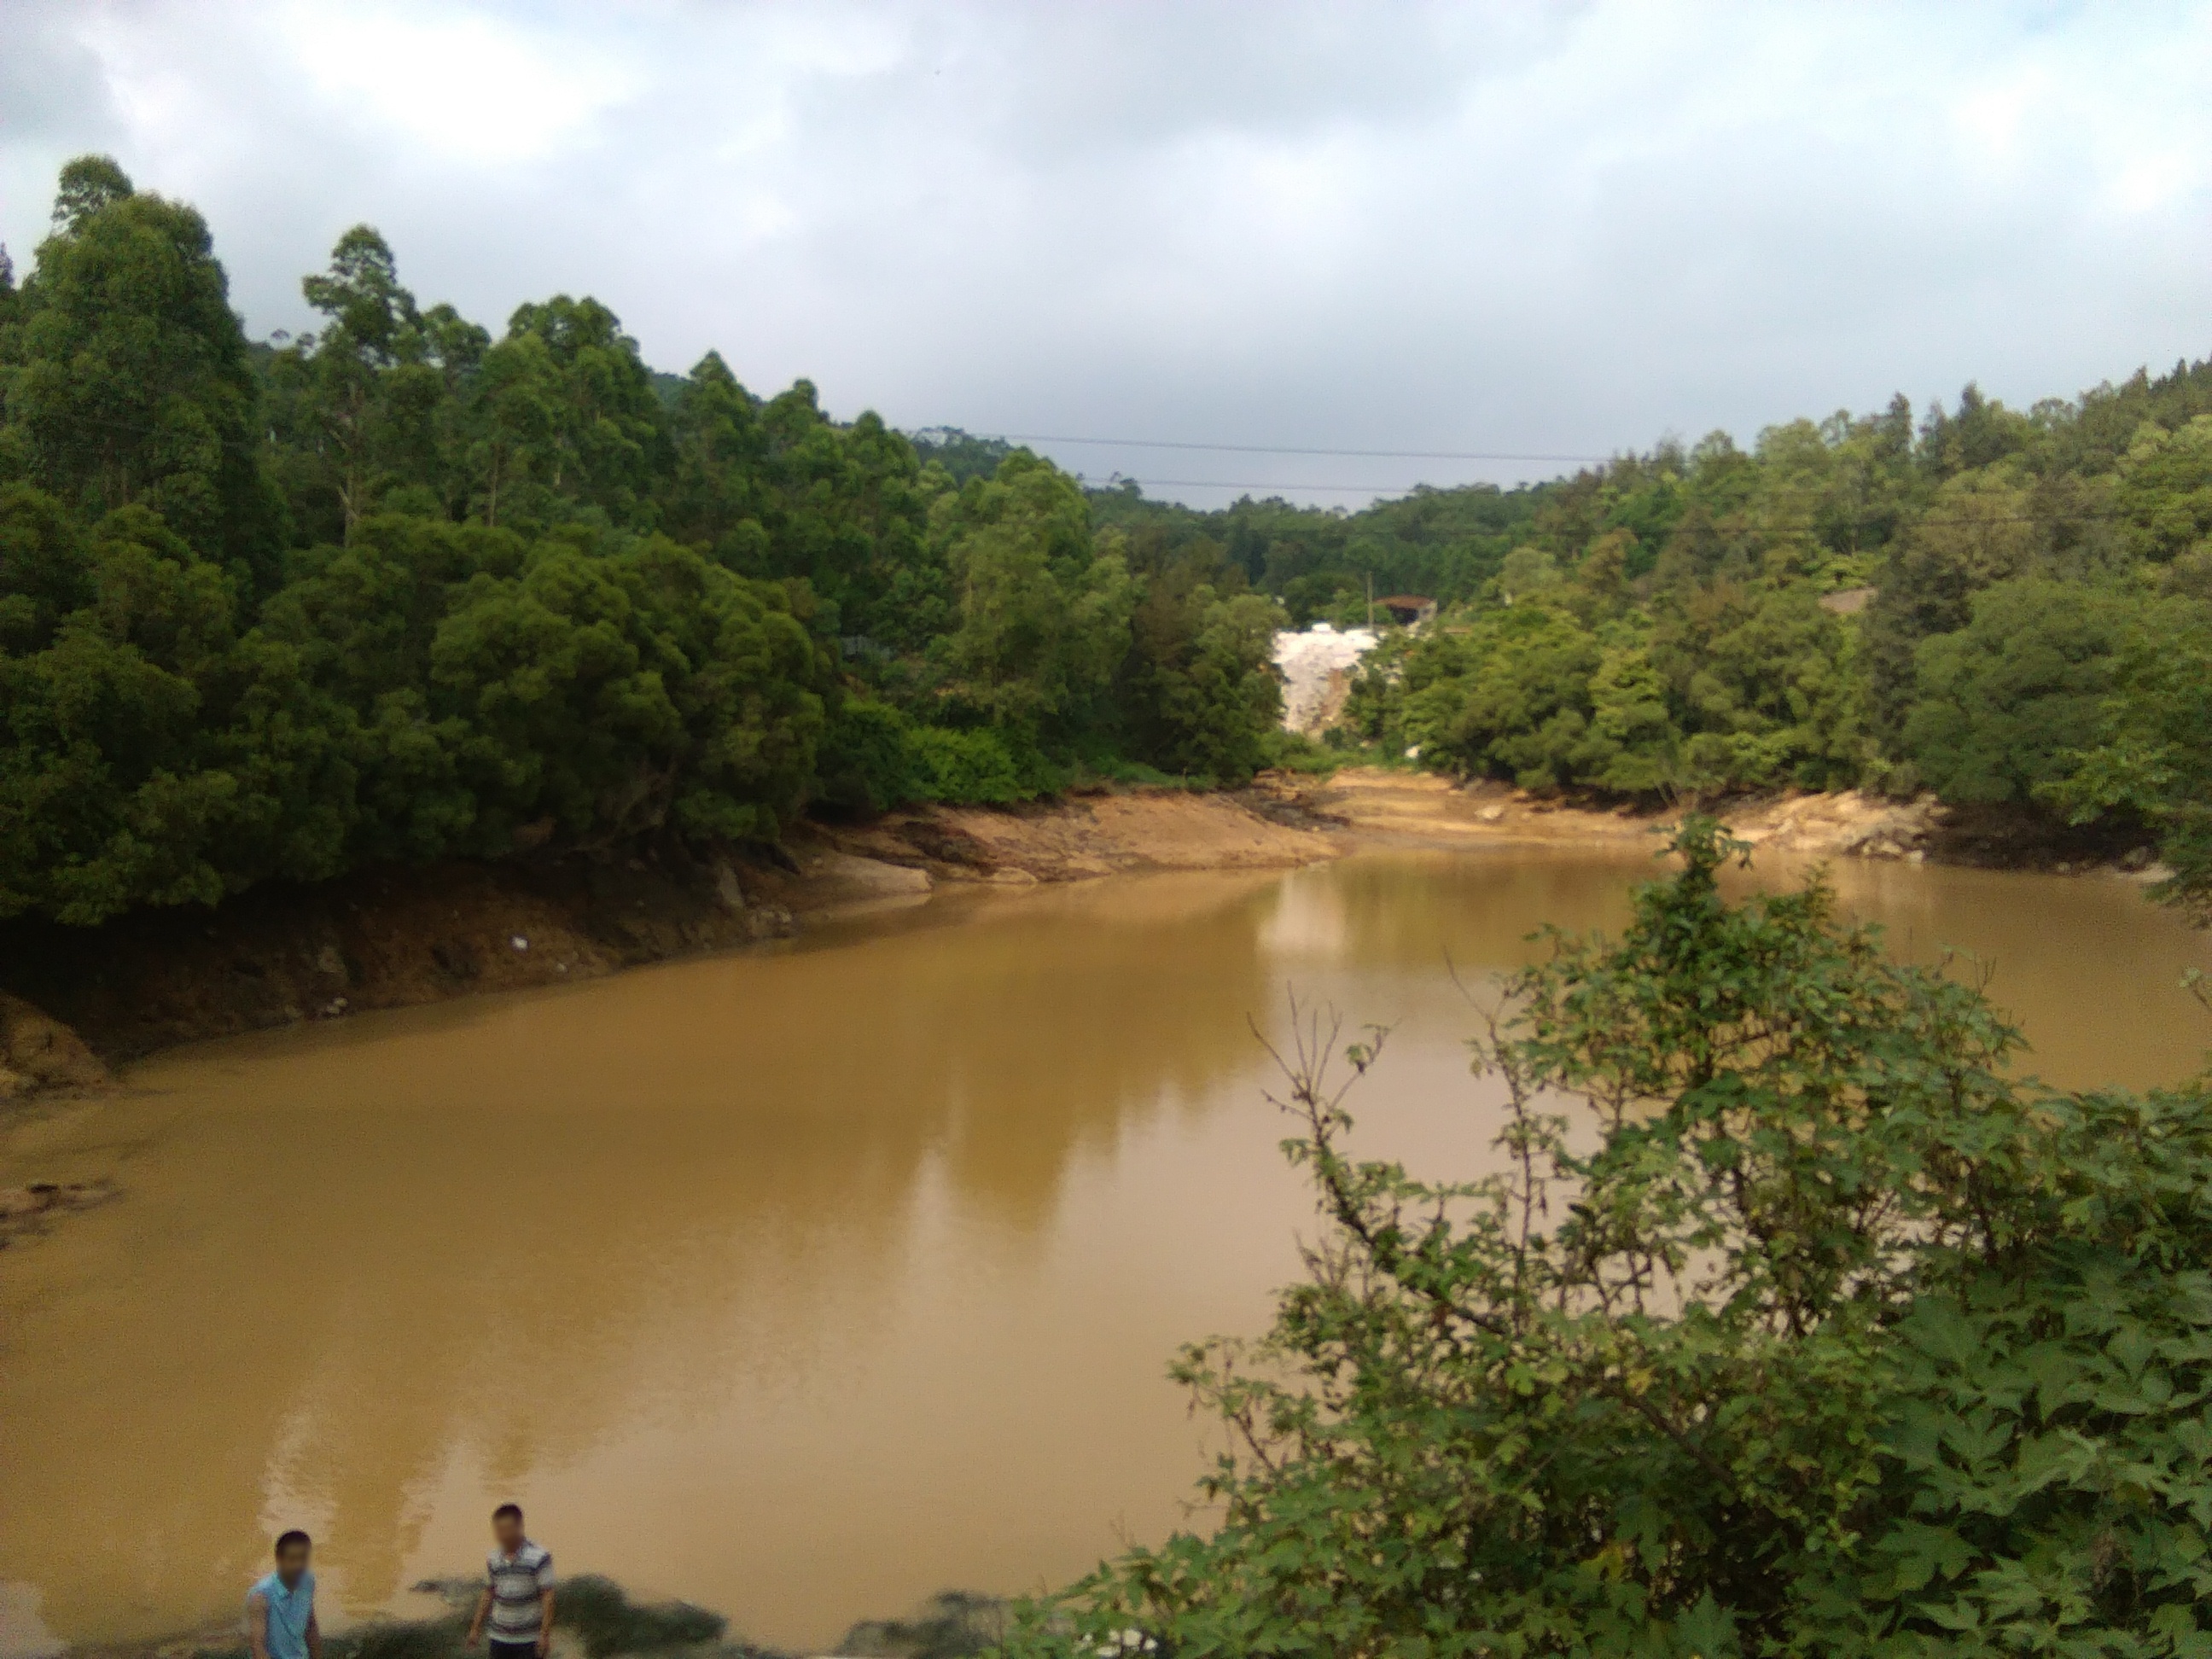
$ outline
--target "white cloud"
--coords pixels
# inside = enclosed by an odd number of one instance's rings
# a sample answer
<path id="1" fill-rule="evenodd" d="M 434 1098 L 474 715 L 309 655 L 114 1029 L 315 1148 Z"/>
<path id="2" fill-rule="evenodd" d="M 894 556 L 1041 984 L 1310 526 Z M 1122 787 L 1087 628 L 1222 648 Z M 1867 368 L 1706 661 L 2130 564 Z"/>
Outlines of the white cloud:
<path id="1" fill-rule="evenodd" d="M 2017 402 L 2212 350 L 2212 9 L 1748 5 L 1704 0 L 1470 4 L 757 5 L 229 4 L 151 0 L 69 12 L 0 3 L 0 230 L 21 257 L 42 229 L 53 167 L 79 149 L 111 148 L 140 180 L 205 209 L 254 327 L 299 326 L 298 278 L 358 219 L 385 229 L 413 287 L 497 325 L 520 300 L 589 289 L 617 307 L 656 363 L 681 368 L 712 344 L 761 388 L 806 374 L 841 413 L 873 405 L 900 423 L 1358 447 L 1592 452 L 1887 400 L 1953 394 L 1967 378 Z M 1066 448 L 1062 458 L 1097 475 L 1390 485 L 1528 470 Z"/>
<path id="2" fill-rule="evenodd" d="M 372 125 L 451 165 L 493 167 L 552 157 L 587 131 L 600 112 L 635 94 L 640 82 L 620 52 L 603 40 L 534 39 L 514 21 L 456 11 L 422 12 L 395 5 L 317 5 L 295 0 L 273 20 L 295 66 L 333 116 Z"/>

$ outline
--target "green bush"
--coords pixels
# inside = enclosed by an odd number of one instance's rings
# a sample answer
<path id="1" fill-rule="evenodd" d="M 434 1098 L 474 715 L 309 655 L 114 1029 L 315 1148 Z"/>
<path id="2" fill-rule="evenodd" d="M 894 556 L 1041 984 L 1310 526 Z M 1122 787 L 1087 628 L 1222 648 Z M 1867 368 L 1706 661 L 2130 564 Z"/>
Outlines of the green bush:
<path id="1" fill-rule="evenodd" d="M 1917 698 L 1905 723 L 1904 745 L 1926 779 L 1947 800 L 1969 802 L 2028 801 L 2069 770 L 2067 756 L 2097 741 L 2104 701 L 2111 690 L 2117 655 L 2144 613 L 2161 603 L 2139 595 L 2030 578 L 1996 585 L 1975 596 L 1967 628 L 1922 641 L 1917 651 Z"/>
<path id="2" fill-rule="evenodd" d="M 1005 1604 L 997 1599 L 960 1591 L 945 1591 L 935 1595 L 920 1613 L 909 1619 L 870 1620 L 854 1626 L 837 1644 L 838 1654 L 874 1659 L 967 1659 L 994 1650 L 1005 1635 Z"/>
<path id="3" fill-rule="evenodd" d="M 603 1577 L 586 1575 L 566 1580 L 556 1591 L 556 1626 L 572 1632 L 582 1643 L 588 1659 L 616 1659 L 616 1656 L 649 1655 L 720 1640 L 727 1621 L 718 1614 L 684 1602 L 640 1603 L 632 1601 L 618 1584 Z"/>
<path id="4" fill-rule="evenodd" d="M 1264 769 L 1304 775 L 1329 775 L 1345 763 L 1341 749 L 1331 747 L 1301 734 L 1276 727 L 1267 733 L 1261 743 L 1261 764 Z M 1334 738 L 1337 732 L 1334 727 L 1328 736 Z"/>
<path id="5" fill-rule="evenodd" d="M 373 1621 L 325 1640 L 323 1649 L 328 1659 L 461 1659 L 471 1651 L 465 1644 L 467 1616 L 456 1615 L 437 1620 L 417 1621 Z"/>
<path id="6" fill-rule="evenodd" d="M 1305 1019 L 1287 1065 L 1291 1158 L 1314 1181 L 1326 1227 L 1262 1343 L 1212 1342 L 1187 1349 L 1175 1370 L 1224 1426 L 1231 1449 L 1202 1486 L 1218 1525 L 1127 1553 L 1055 1601 L 1026 1609 L 1010 1652 L 1127 1652 L 1132 1631 L 1164 1653 L 1673 1656 L 2204 1655 L 2212 1637 L 2212 1091 L 2055 1095 L 2015 1080 L 2016 1036 L 1969 984 L 1887 959 L 1875 931 L 1842 925 L 1825 885 L 1729 905 L 1716 877 L 1745 848 L 1694 822 L 1674 842 L 1684 872 L 1642 890 L 1620 941 L 1550 934 L 1545 957 L 1509 980 L 1477 1057 L 1507 1100 L 1493 1174 L 1432 1181 L 1352 1154 L 1345 1082 L 1374 1067 L 1381 1035 L 1346 1048 L 1349 1073 L 1334 1070 L 1336 1030 Z"/>
<path id="7" fill-rule="evenodd" d="M 1066 787 L 1070 775 L 1031 744 L 992 727 L 957 729 L 918 724 L 890 704 L 851 698 L 832 722 L 820 755 L 821 799 L 837 809 L 872 815 L 916 801 L 955 805 L 1011 805 Z"/>
<path id="8" fill-rule="evenodd" d="M 919 798 L 949 804 L 1006 805 L 1035 799 L 1062 786 L 1063 775 L 1034 747 L 1016 744 L 994 728 L 953 729 L 922 726 L 913 730 L 910 746 L 920 776 Z"/>
<path id="9" fill-rule="evenodd" d="M 927 782 L 915 742 L 914 724 L 895 707 L 865 698 L 848 697 L 829 725 L 817 757 L 818 799 L 836 809 L 872 816 L 926 797 Z"/>

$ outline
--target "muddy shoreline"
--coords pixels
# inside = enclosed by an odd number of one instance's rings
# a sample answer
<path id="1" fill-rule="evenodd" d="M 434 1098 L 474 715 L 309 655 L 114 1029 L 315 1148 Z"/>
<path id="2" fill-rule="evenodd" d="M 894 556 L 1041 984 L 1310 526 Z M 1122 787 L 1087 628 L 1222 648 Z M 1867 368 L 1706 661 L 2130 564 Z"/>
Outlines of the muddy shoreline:
<path id="1" fill-rule="evenodd" d="M 1848 858 L 2073 873 L 2106 870 L 2141 876 L 2155 862 L 2147 835 L 2107 826 L 2073 829 L 2012 808 L 1967 809 L 1943 806 L 1931 794 L 1902 801 L 1860 791 L 1791 792 L 1704 805 L 1736 835 L 1756 848 L 1814 858 Z M 1279 798 L 1363 843 L 1449 846 L 1641 844 L 1691 808 L 1686 804 L 1652 808 L 1538 795 L 1488 781 L 1461 785 L 1433 773 L 1348 768 L 1328 781 L 1274 783 Z"/>
<path id="2" fill-rule="evenodd" d="M 611 1579 L 589 1573 L 563 1583 L 556 1608 L 554 1653 L 574 1659 L 577 1652 L 624 1659 L 800 1659 L 789 1650 L 760 1645 L 732 1631 L 725 1616 L 687 1602 L 636 1601 Z M 866 1620 L 853 1626 L 834 1644 L 835 1654 L 868 1659 L 959 1659 L 984 1652 L 1004 1638 L 1008 1605 L 1000 1598 L 948 1590 L 908 1616 Z M 486 1649 L 465 1644 L 465 1629 L 481 1584 L 479 1577 L 459 1577 L 418 1582 L 413 1593 L 445 1602 L 443 1614 L 412 1620 L 380 1616 L 346 1623 L 325 1638 L 325 1652 L 333 1659 L 477 1659 Z M 198 1630 L 140 1642 L 81 1644 L 61 1650 L 66 1659 L 247 1659 L 248 1649 L 239 1620 L 226 1620 Z"/>
<path id="3" fill-rule="evenodd" d="M 1644 845 L 1672 812 L 1613 810 L 1535 797 L 1499 785 L 1459 786 L 1432 774 L 1352 768 L 1327 779 L 1267 776 L 1247 790 L 1211 795 L 1156 790 L 1071 798 L 1018 809 L 932 808 L 899 811 L 867 823 L 806 825 L 776 853 L 731 851 L 700 859 L 678 849 L 608 860 L 516 860 L 366 870 L 313 888 L 270 884 L 216 907 L 140 913 L 90 930 L 23 921 L 0 925 L 0 1100 L 97 1091 L 116 1066 L 175 1044 L 283 1024 L 601 976 L 638 964 L 787 939 L 817 918 L 866 907 L 918 903 L 939 887 L 964 883 L 1018 887 L 1150 871 L 1295 868 L 1369 846 Z M 1997 816 L 1964 817 L 1924 799 L 1904 803 L 1850 793 L 1735 802 L 1721 813 L 1747 842 L 1790 854 L 2083 871 L 2104 866 L 2155 875 L 2146 848 L 2124 840 L 2093 840 Z"/>
<path id="4" fill-rule="evenodd" d="M 945 809 L 898 812 L 866 825 L 806 824 L 781 849 L 734 849 L 700 858 L 673 847 L 611 860 L 519 860 L 368 869 L 313 887 L 266 884 L 216 907 L 140 912 L 92 929 L 21 920 L 0 925 L 0 1101 L 97 1091 L 113 1067 L 185 1042 L 484 993 L 572 982 L 680 956 L 773 943 L 827 915 L 921 902 L 938 887 L 975 883 L 1013 888 L 1151 870 L 1289 868 L 1334 857 L 1344 848 L 1320 821 L 1285 803 L 1258 811 L 1247 798 L 1163 791 L 1080 797 L 1016 810 Z"/>

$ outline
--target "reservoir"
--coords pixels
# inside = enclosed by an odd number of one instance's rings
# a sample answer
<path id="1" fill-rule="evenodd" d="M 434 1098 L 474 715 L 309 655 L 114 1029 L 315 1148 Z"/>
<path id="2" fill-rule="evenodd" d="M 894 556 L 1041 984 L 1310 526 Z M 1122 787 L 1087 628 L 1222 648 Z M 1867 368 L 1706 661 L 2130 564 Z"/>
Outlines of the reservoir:
<path id="1" fill-rule="evenodd" d="M 1363 1146 L 1442 1177 L 1483 1166 L 1496 1115 L 1465 1062 L 1484 975 L 1526 960 L 1538 925 L 1617 927 L 1644 856 L 1549 849 L 1370 853 L 1292 872 L 1137 877 L 1022 891 L 949 891 L 913 908 L 824 924 L 792 945 L 671 964 L 572 988 L 374 1014 L 173 1050 L 132 1069 L 126 1093 L 15 1123 L 0 1182 L 113 1176 L 123 1197 L 0 1253 L 0 1653 L 171 1633 L 230 1613 L 283 1526 L 313 1531 L 325 1603 L 347 1614 L 416 1610 L 415 1582 L 481 1570 L 490 1508 L 517 1500 L 561 1568 L 714 1606 L 752 1639 L 818 1649 L 856 1618 L 903 1612 L 937 1589 L 1037 1590 L 1179 1525 L 1211 1444 L 1164 1370 L 1182 1341 L 1262 1328 L 1313 1211 L 1276 1147 L 1287 1129 L 1262 1098 L 1273 1066 L 1252 1029 L 1283 1035 L 1287 994 L 1395 1029 L 1382 1061 L 1352 1099 Z M 2025 1066 L 2064 1086 L 2175 1082 L 2212 1047 L 2212 1021 L 2178 983 L 2212 948 L 2125 880 L 1846 863 L 1834 872 L 1844 904 L 1916 960 L 1966 950 L 2035 1046 Z"/>

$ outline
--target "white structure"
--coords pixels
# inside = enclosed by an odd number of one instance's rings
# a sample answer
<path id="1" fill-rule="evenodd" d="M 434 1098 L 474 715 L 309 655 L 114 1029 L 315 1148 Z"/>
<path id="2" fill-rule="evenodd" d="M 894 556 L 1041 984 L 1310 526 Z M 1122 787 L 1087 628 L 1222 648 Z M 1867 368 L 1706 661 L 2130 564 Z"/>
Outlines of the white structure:
<path id="1" fill-rule="evenodd" d="M 1274 636 L 1273 659 L 1284 681 L 1284 726 L 1291 731 L 1311 736 L 1333 723 L 1341 713 L 1358 662 L 1377 644 L 1377 635 L 1370 629 L 1358 628 L 1340 631 L 1326 623 L 1316 623 L 1305 633 L 1279 632 Z"/>

